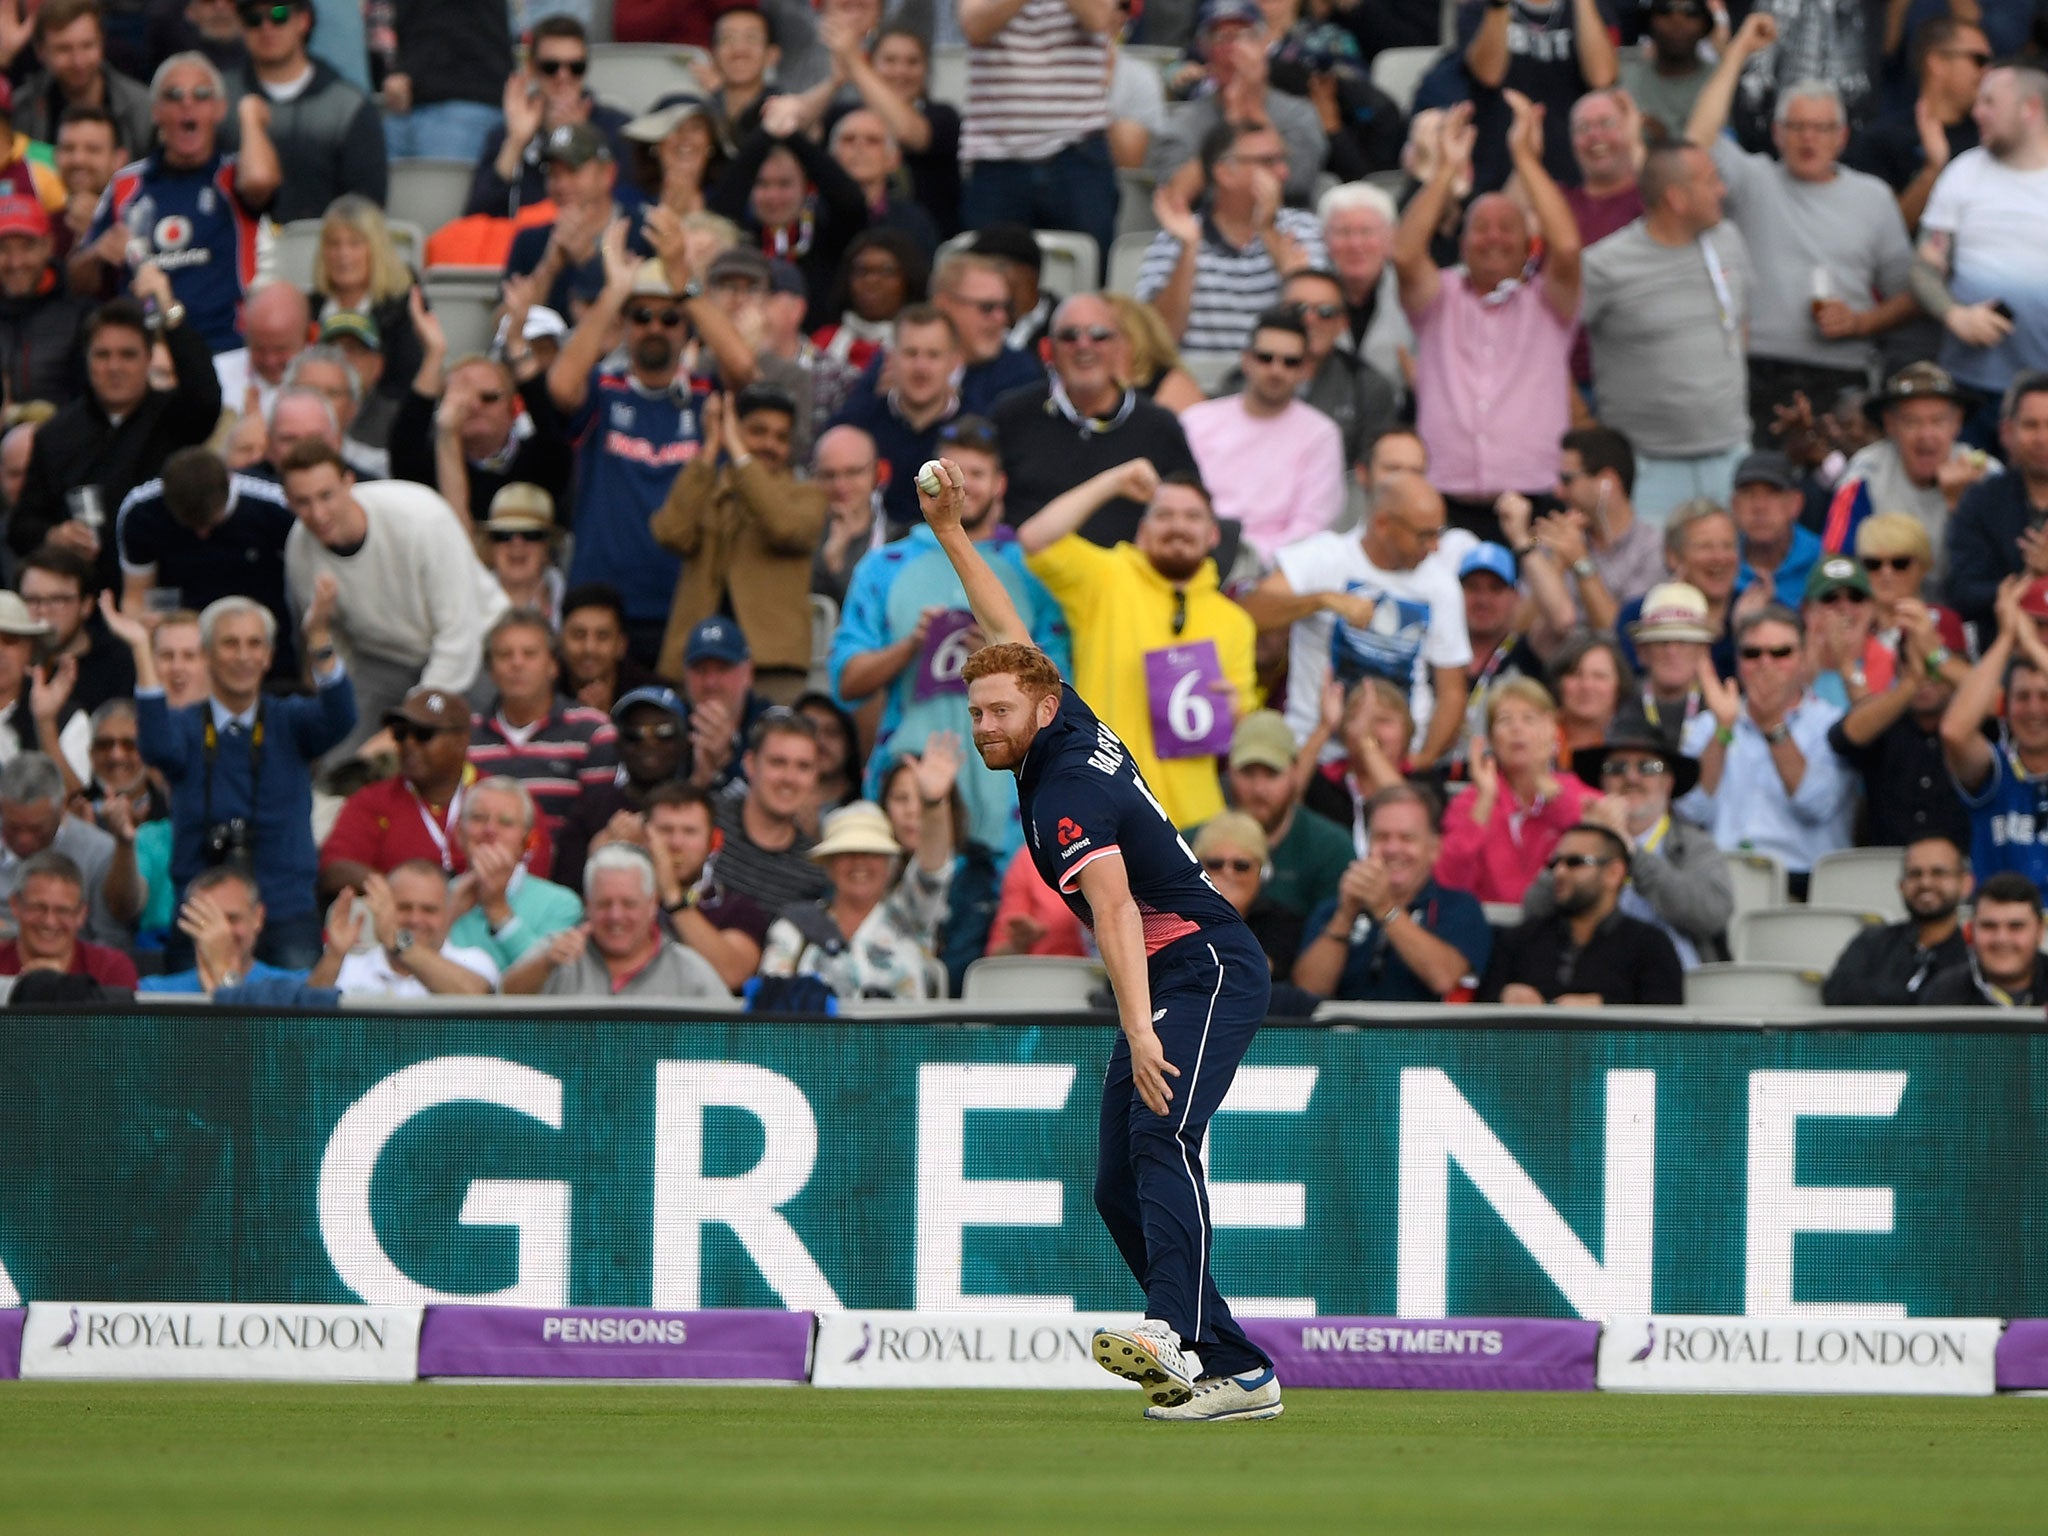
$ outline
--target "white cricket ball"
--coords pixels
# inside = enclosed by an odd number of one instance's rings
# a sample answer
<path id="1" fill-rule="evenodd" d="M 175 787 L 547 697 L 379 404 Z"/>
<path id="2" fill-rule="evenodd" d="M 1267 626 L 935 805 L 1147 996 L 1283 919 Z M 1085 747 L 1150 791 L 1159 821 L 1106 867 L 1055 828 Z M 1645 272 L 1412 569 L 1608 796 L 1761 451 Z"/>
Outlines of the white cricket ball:
<path id="1" fill-rule="evenodd" d="M 919 472 L 916 482 L 918 487 L 928 496 L 937 497 L 942 494 L 945 484 L 939 461 L 925 461 Z"/>

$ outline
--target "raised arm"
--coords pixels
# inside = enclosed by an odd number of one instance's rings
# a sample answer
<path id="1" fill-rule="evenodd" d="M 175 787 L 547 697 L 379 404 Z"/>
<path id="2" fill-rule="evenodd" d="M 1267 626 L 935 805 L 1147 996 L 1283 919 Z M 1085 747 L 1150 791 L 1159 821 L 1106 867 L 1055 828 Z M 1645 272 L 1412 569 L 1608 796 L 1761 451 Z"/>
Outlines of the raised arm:
<path id="1" fill-rule="evenodd" d="M 1581 242 L 1577 222 L 1560 190 L 1543 165 L 1545 108 L 1531 102 L 1521 92 L 1511 90 L 1503 93 L 1514 115 L 1508 138 L 1511 161 L 1538 220 L 1545 245 L 1544 294 L 1554 312 L 1568 321 L 1576 318 L 1579 306 Z M 1591 0 L 1580 0 L 1581 6 L 1590 5 Z"/>
<path id="2" fill-rule="evenodd" d="M 1458 177 L 1469 172 L 1476 139 L 1470 102 L 1449 108 L 1442 123 L 1439 151 L 1426 181 L 1408 204 L 1397 227 L 1390 254 L 1396 269 L 1402 306 L 1412 315 L 1433 305 L 1440 290 L 1440 273 L 1430 254 L 1431 241 L 1454 194 L 1453 189 Z"/>
<path id="3" fill-rule="evenodd" d="M 1158 489 L 1159 475 L 1148 459 L 1134 459 L 1101 472 L 1051 500 L 1017 529 L 1018 540 L 1026 555 L 1036 554 L 1079 530 L 1100 508 L 1120 497 L 1147 504 Z"/>
<path id="4" fill-rule="evenodd" d="M 1750 57 L 1777 41 L 1776 18 L 1761 9 L 1750 12 L 1731 40 L 1730 45 L 1700 91 L 1685 126 L 1685 138 L 1694 145 L 1709 147 L 1726 126 L 1741 73 Z"/>
<path id="5" fill-rule="evenodd" d="M 1967 791 L 1981 789 L 1992 767 L 1992 747 L 1982 734 L 1983 723 L 1996 709 L 1998 696 L 2023 626 L 2031 632 L 2032 620 L 2019 609 L 2018 600 L 2028 578 L 2016 575 L 2001 582 L 1996 608 L 2000 630 L 1948 704 L 1940 728 L 1944 757 L 1955 781 Z"/>
<path id="6" fill-rule="evenodd" d="M 1032 636 L 1004 585 L 961 526 L 965 507 L 964 476 L 956 463 L 943 459 L 935 461 L 941 489 L 935 496 L 919 483 L 917 490 L 922 511 L 962 583 L 972 611 L 984 637 L 991 644 L 1032 644 Z"/>
<path id="7" fill-rule="evenodd" d="M 1581 76 L 1587 90 L 1600 90 L 1612 86 L 1618 77 L 1618 56 L 1597 0 L 1574 0 L 1574 44 Z"/>
<path id="8" fill-rule="evenodd" d="M 558 410 L 572 416 L 586 402 L 591 373 L 611 348 L 621 313 L 640 265 L 626 250 L 626 220 L 617 218 L 606 231 L 600 245 L 605 281 L 602 290 L 585 312 L 549 367 L 547 378 L 549 392 Z"/>

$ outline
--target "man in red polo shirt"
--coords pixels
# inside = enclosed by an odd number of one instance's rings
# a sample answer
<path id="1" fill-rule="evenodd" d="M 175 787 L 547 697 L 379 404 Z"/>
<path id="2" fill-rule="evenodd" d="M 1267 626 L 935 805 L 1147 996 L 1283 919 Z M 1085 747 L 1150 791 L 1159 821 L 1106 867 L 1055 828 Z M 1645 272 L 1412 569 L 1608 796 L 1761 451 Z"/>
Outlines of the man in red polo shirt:
<path id="1" fill-rule="evenodd" d="M 11 903 L 18 937 L 0 944 L 0 976 L 17 976 L 34 969 L 88 977 L 104 986 L 135 989 L 138 975 L 130 959 L 117 950 L 81 940 L 88 913 L 83 877 L 76 863 L 64 855 L 47 849 L 27 859 Z"/>
<path id="2" fill-rule="evenodd" d="M 457 835 L 465 789 L 478 775 L 467 759 L 472 726 L 472 711 L 459 693 L 420 686 L 383 717 L 399 750 L 400 771 L 396 776 L 367 785 L 348 798 L 320 851 L 320 898 L 329 903 L 344 888 L 361 891 L 368 873 L 387 874 L 410 859 L 425 859 L 454 876 L 467 868 Z M 527 861 L 547 869 L 552 849 L 538 823 Z"/>

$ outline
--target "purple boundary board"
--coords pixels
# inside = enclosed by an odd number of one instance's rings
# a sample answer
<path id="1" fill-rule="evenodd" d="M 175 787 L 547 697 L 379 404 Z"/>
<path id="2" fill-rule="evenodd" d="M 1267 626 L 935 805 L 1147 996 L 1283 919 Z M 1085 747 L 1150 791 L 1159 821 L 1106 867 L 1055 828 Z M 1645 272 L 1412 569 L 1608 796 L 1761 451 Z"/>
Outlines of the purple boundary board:
<path id="1" fill-rule="evenodd" d="M 18 1380 L 22 1336 L 27 1314 L 25 1309 L 0 1309 L 0 1380 Z"/>
<path id="2" fill-rule="evenodd" d="M 1573 1320 L 1461 1318 L 1446 1320 L 1324 1317 L 1303 1319 L 1241 1319 L 1245 1332 L 1272 1357 L 1281 1382 L 1288 1387 L 1456 1390 L 1593 1391 L 1600 1329 L 1596 1322 Z"/>
<path id="3" fill-rule="evenodd" d="M 2048 1390 L 2048 1320 L 2012 1320 L 1999 1340 L 1996 1356 L 1996 1385 L 1999 1390 Z"/>
<path id="4" fill-rule="evenodd" d="M 629 1309 L 537 1308 L 451 1305 L 427 1307 L 420 1337 L 419 1376 L 802 1382 L 807 1379 L 814 1313 L 762 1310 L 675 1312 Z"/>

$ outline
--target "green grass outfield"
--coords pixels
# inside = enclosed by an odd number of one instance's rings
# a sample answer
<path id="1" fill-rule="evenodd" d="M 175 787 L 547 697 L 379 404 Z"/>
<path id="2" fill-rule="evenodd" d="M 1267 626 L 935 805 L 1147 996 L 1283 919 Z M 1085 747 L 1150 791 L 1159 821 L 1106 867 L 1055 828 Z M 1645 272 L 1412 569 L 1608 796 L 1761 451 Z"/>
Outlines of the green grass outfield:
<path id="1" fill-rule="evenodd" d="M 2005 1532 L 2048 1529 L 2048 1400 L 1809 1398 L 1295 1392 L 1276 1423 L 1180 1426 L 1142 1423 L 1138 1394 L 422 1385 L 409 1388 L 19 1383 L 0 1387 L 0 1532 L 242 1533 L 646 1532 L 967 1533 L 1363 1532 Z"/>

